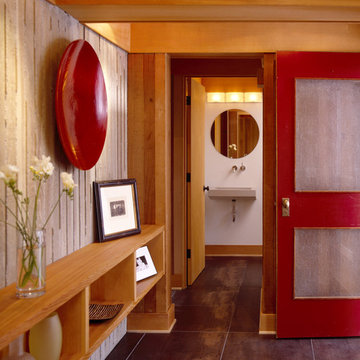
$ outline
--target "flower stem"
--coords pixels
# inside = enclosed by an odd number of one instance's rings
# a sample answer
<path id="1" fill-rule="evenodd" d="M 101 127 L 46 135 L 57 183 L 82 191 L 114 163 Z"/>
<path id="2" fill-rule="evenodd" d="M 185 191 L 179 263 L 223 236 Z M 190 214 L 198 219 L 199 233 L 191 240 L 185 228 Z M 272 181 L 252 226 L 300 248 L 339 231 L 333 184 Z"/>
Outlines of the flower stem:
<path id="1" fill-rule="evenodd" d="M 6 201 L 3 201 L 0 197 L 0 201 L 5 207 L 14 218 L 17 219 L 17 216 L 16 215 L 12 210 L 5 202 Z"/>
<path id="2" fill-rule="evenodd" d="M 34 201 L 33 219 L 32 228 L 32 232 L 31 230 L 32 235 L 31 235 L 32 237 L 36 230 L 37 214 L 38 199 L 39 197 L 41 184 L 42 180 L 39 180 L 38 186 L 37 188 L 36 195 Z"/>
<path id="3" fill-rule="evenodd" d="M 44 230 L 48 222 L 56 208 L 59 203 L 62 196 L 65 190 L 62 190 L 62 191 L 59 196 L 57 201 L 54 205 L 47 218 L 44 224 L 41 228 L 43 230 Z"/>

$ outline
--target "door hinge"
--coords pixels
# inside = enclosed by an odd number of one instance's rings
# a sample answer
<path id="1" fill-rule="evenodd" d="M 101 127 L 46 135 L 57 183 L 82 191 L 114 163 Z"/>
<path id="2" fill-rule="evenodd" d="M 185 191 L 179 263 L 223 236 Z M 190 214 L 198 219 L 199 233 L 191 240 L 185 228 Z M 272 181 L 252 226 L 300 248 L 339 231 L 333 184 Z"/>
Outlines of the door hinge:
<path id="1" fill-rule="evenodd" d="M 191 249 L 187 249 L 187 259 L 190 259 L 191 257 Z"/>
<path id="2" fill-rule="evenodd" d="M 186 182 L 189 183 L 191 182 L 191 173 L 187 173 L 186 176 Z"/>
<path id="3" fill-rule="evenodd" d="M 186 105 L 191 105 L 191 96 L 186 96 Z"/>

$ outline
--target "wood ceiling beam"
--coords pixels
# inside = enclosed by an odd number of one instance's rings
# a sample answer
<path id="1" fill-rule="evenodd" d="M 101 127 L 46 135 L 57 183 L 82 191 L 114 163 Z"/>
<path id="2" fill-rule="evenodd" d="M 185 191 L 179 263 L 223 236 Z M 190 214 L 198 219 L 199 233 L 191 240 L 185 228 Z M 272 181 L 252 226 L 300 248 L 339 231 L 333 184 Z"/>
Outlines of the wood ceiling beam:
<path id="1" fill-rule="evenodd" d="M 193 53 L 212 54 L 231 54 L 246 53 L 250 54 L 281 51 L 279 50 L 308 51 L 333 51 L 358 52 L 360 48 L 360 23 L 335 23 L 319 22 L 315 23 L 289 22 L 231 22 L 221 23 L 217 22 L 209 23 L 172 23 L 131 23 L 131 52 L 148 52 L 178 54 L 189 54 Z"/>
<path id="2" fill-rule="evenodd" d="M 195 1 L 188 0 L 179 5 L 179 1 L 165 0 L 160 4 L 154 0 L 129 2 L 128 0 L 48 0 L 82 22 L 172 22 L 190 22 L 199 21 L 203 22 L 218 21 L 295 21 L 318 22 L 360 22 L 360 1 L 349 0 L 339 1 L 327 1 L 313 0 L 310 7 L 308 1 L 283 0 L 271 1 L 267 5 L 263 5 L 264 1 L 255 1 L 251 3 L 247 1 L 226 1 L 222 2 L 216 1 Z"/>
<path id="3" fill-rule="evenodd" d="M 322 22 L 313 23 L 293 22 L 199 22 L 192 23 L 164 22 L 148 22 L 127 24 L 123 23 L 93 24 L 86 24 L 101 35 L 130 53 L 169 53 L 176 57 L 185 55 L 189 57 L 193 54 L 205 56 L 213 56 L 217 54 L 230 56 L 241 53 L 252 54 L 284 50 L 303 51 L 330 51 L 359 52 L 360 46 L 360 23 Z"/>

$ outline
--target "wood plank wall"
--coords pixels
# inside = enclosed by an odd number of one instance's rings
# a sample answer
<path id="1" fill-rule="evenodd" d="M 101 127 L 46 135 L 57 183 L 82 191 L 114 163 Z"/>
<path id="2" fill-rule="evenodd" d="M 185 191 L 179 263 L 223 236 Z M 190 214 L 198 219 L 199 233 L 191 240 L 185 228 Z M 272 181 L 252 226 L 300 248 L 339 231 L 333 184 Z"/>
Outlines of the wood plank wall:
<path id="1" fill-rule="evenodd" d="M 275 86 L 275 54 L 264 54 L 264 96 L 263 101 L 264 117 L 263 121 L 264 127 L 263 132 L 264 136 L 263 141 L 263 233 L 263 254 L 262 307 L 261 312 L 265 314 L 276 314 L 276 205 L 276 188 L 277 184 L 276 179 L 276 109 Z"/>
<path id="2" fill-rule="evenodd" d="M 128 176 L 136 178 L 137 182 L 141 223 L 152 224 L 164 224 L 166 240 L 166 279 L 157 286 L 156 292 L 166 292 L 166 303 L 160 303 L 161 296 L 157 299 L 151 299 L 151 294 L 145 299 L 144 312 L 167 312 L 171 304 L 170 294 L 171 234 L 171 141 L 170 96 L 170 64 L 169 57 L 164 54 L 129 54 L 128 61 Z"/>
<path id="3" fill-rule="evenodd" d="M 127 177 L 127 53 L 99 36 L 59 9 L 43 0 L 0 0 L 0 166 L 8 163 L 16 165 L 20 168 L 19 181 L 21 188 L 31 196 L 34 189 L 28 169 L 34 156 L 50 155 L 55 167 L 55 172 L 44 187 L 41 196 L 40 215 L 43 221 L 62 188 L 59 174 L 63 171 L 71 172 L 77 185 L 74 200 L 70 201 L 64 197 L 51 219 L 46 229 L 47 263 L 50 263 L 96 240 L 92 187 L 92 181 Z M 103 152 L 95 167 L 87 171 L 82 171 L 72 166 L 67 159 L 58 138 L 54 108 L 54 96 L 57 72 L 61 57 L 67 45 L 75 39 L 85 39 L 92 45 L 99 57 L 104 73 L 108 99 L 108 131 Z M 15 258 L 16 234 L 10 226 L 4 225 L 3 221 L 9 219 L 9 215 L 0 205 L 0 288 L 15 281 Z M 4 185 L 0 183 L 0 197 L 12 206 L 10 193 L 6 191 Z"/>

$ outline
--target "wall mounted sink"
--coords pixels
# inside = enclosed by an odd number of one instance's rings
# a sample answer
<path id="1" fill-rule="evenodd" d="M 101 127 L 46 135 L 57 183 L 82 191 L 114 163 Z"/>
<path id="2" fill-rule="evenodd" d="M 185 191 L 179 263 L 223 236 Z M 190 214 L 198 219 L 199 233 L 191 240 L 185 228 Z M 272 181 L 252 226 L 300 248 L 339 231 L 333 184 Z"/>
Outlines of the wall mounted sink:
<path id="1" fill-rule="evenodd" d="M 208 196 L 212 199 L 230 199 L 251 198 L 256 199 L 256 189 L 254 189 L 250 187 L 213 187 L 215 188 L 210 188 L 208 191 Z"/>

